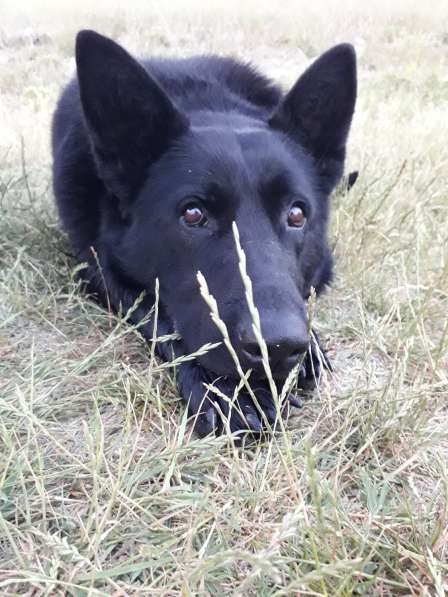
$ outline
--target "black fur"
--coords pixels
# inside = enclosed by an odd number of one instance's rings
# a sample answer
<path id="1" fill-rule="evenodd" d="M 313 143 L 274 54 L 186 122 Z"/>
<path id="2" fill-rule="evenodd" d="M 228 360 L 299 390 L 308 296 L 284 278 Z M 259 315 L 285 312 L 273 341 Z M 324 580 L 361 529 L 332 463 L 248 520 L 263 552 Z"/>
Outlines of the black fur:
<path id="1" fill-rule="evenodd" d="M 164 358 L 194 351 L 206 343 L 222 340 L 198 291 L 197 270 L 204 274 L 244 369 L 252 369 L 259 402 L 271 423 L 275 417 L 240 278 L 231 223 L 237 222 L 275 378 L 281 383 L 294 363 L 306 353 L 299 381 L 306 385 L 320 368 L 314 341 L 309 348 L 305 303 L 313 286 L 319 294 L 332 277 L 332 260 L 326 237 L 330 194 L 342 177 L 346 142 L 356 98 L 356 67 L 353 47 L 343 44 L 332 48 L 312 64 L 286 95 L 272 82 L 247 65 L 232 59 L 208 56 L 185 59 L 136 61 L 116 43 L 92 31 L 79 32 L 76 45 L 77 77 L 63 92 L 53 120 L 54 190 L 61 219 L 78 259 L 89 263 L 83 275 L 91 294 L 125 312 L 144 290 L 147 295 L 131 318 L 137 324 L 153 305 L 155 278 L 160 282 L 159 334 L 178 331 L 182 339 L 170 345 L 159 344 Z M 227 402 L 210 394 L 204 399 L 204 383 L 215 383 L 226 394 L 232 396 L 236 377 L 234 365 L 223 345 L 195 361 L 181 365 L 177 372 L 178 386 L 201 435 L 220 428 L 222 423 L 214 406 L 228 414 Z M 262 418 L 247 394 L 239 394 L 240 413 L 231 410 L 230 429 L 261 429 Z M 299 207 L 307 218 L 304 227 L 291 227 L 292 217 Z M 185 218 L 202 215 L 199 225 L 189 225 Z M 146 337 L 153 335 L 151 323 L 141 328 Z"/>

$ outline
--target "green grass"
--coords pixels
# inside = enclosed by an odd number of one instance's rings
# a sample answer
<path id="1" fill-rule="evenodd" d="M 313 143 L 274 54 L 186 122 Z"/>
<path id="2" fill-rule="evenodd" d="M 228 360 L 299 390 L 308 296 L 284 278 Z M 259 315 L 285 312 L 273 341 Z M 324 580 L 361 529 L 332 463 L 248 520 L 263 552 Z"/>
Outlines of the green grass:
<path id="1" fill-rule="evenodd" d="M 7 1 L 1 4 L 0 47 L 0 595 L 360 595 L 444 595 L 448 590 L 448 200 L 448 8 L 445 2 L 354 3 L 349 1 L 285 2 L 279 9 L 266 0 L 202 4 L 178 0 L 168 5 L 139 1 L 129 7 L 97 1 L 94 14 L 84 0 L 69 10 L 52 1 L 23 5 Z M 336 369 L 272 441 L 238 450 L 227 437 L 199 440 L 192 432 L 169 369 L 162 369 L 134 329 L 88 300 L 79 292 L 67 243 L 58 226 L 51 190 L 49 126 L 58 91 L 73 71 L 73 40 L 76 29 L 93 26 L 140 53 L 174 55 L 211 51 L 247 58 L 289 86 L 312 57 L 337 41 L 354 41 L 359 53 L 359 100 L 350 143 L 347 169 L 360 169 L 360 178 L 350 193 L 334 196 L 331 232 L 337 266 L 336 284 L 317 305 L 315 317 Z"/>

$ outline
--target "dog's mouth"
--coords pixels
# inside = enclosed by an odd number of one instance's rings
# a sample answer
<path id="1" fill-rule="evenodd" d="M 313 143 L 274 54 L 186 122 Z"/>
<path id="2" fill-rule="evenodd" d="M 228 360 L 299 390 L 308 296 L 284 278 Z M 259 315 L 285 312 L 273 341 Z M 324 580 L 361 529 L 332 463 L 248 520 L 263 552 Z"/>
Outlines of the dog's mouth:
<path id="1" fill-rule="evenodd" d="M 212 364 L 208 358 L 203 364 L 203 367 L 210 373 L 210 377 L 217 378 L 221 377 L 234 381 L 236 385 L 241 382 L 241 375 L 239 375 L 236 364 L 229 365 L 226 363 L 222 367 Z M 287 368 L 275 368 L 270 365 L 270 373 L 277 386 L 281 389 L 292 370 L 296 367 L 299 376 L 304 363 L 305 354 L 302 354 L 293 365 Z M 250 372 L 248 379 L 250 385 L 257 384 L 264 386 L 268 383 L 268 374 L 263 365 L 256 367 L 243 366 L 240 355 L 237 355 L 239 359 L 241 369 L 245 376 Z M 200 361 L 204 359 L 199 358 Z"/>

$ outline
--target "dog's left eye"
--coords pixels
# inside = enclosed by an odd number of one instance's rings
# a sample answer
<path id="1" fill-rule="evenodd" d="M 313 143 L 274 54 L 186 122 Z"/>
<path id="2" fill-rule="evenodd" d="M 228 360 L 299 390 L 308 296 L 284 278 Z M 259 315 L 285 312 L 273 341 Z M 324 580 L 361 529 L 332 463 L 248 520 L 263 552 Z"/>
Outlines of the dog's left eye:
<path id="1" fill-rule="evenodd" d="M 289 226 L 297 228 L 303 228 L 306 222 L 306 218 L 305 214 L 303 210 L 299 205 L 295 204 L 289 209 L 287 221 Z"/>
<path id="2" fill-rule="evenodd" d="M 196 204 L 190 204 L 185 207 L 182 214 L 182 219 L 186 225 L 191 226 L 200 226 L 206 223 L 207 219 L 203 210 Z"/>

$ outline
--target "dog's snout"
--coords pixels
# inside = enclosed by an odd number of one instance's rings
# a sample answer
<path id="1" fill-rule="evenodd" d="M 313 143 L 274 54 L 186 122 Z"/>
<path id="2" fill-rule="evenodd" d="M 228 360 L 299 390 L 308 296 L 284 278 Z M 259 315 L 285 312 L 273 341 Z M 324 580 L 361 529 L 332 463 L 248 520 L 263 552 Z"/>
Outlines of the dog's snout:
<path id="1" fill-rule="evenodd" d="M 274 373 L 282 375 L 286 374 L 298 361 L 303 354 L 307 351 L 309 344 L 309 338 L 305 323 L 298 325 L 288 325 L 286 330 L 282 331 L 280 326 L 272 334 L 264 333 L 264 337 L 268 351 L 270 365 Z M 252 335 L 249 337 L 240 334 L 241 341 L 240 348 L 244 363 L 247 367 L 259 370 L 263 368 L 261 351 L 258 343 Z"/>

